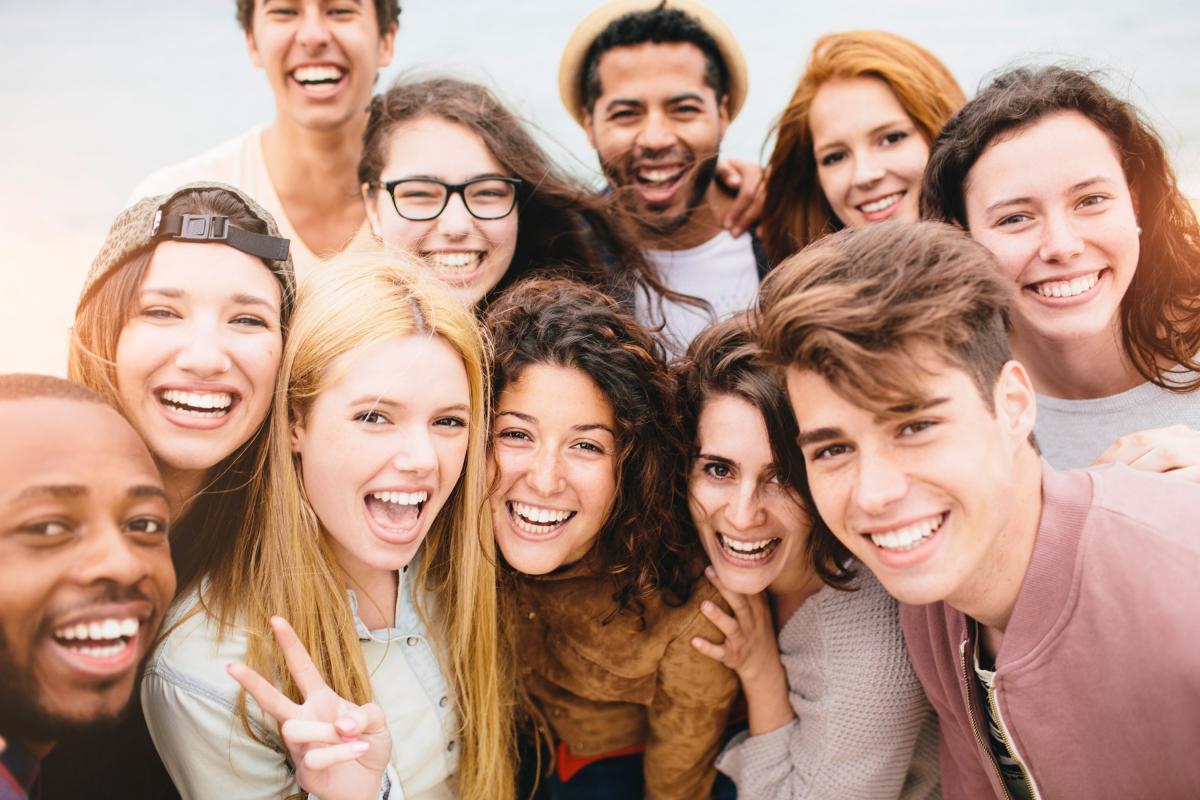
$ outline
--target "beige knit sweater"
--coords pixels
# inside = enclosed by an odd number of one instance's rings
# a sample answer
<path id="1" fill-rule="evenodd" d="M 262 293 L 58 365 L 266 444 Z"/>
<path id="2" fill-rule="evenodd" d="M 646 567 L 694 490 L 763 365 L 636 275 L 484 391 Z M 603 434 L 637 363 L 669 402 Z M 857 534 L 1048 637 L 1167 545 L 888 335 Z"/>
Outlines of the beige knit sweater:
<path id="1" fill-rule="evenodd" d="M 798 718 L 782 728 L 758 736 L 736 735 L 721 753 L 716 766 L 736 782 L 739 800 L 817 800 L 821 798 L 867 800 L 922 800 L 939 797 L 937 722 L 910 664 L 899 624 L 896 604 L 869 571 L 860 566 L 854 593 L 824 587 L 790 617 L 779 636 L 780 655 L 788 677 L 791 704 Z"/>

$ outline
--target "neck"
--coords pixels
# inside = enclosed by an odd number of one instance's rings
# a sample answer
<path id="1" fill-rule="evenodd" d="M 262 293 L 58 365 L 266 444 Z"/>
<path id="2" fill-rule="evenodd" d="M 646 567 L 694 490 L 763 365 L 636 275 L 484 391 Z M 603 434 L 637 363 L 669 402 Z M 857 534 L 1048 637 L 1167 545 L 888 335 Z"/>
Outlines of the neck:
<path id="1" fill-rule="evenodd" d="M 56 741 L 36 741 L 32 742 L 22 741 L 18 741 L 10 738 L 9 741 L 18 746 L 36 759 L 40 761 L 47 757 L 56 745 Z M 4 741 L 1 737 L 0 741 Z"/>
<path id="2" fill-rule="evenodd" d="M 362 139 L 367 120 L 366 113 L 356 116 L 335 129 L 319 130 L 299 126 L 285 116 L 278 114 L 275 122 L 264 131 L 262 143 L 268 172 L 280 198 L 308 197 L 325 198 L 333 196 L 355 200 L 359 197 L 357 167 L 362 151 Z"/>
<path id="3" fill-rule="evenodd" d="M 1014 355 L 1027 369 L 1038 392 L 1051 397 L 1073 400 L 1104 397 L 1119 393 L 1145 382 L 1128 358 L 1122 345 L 1119 321 L 1114 320 L 1113 329 L 1088 337 L 1065 341 L 1051 340 L 1022 332 L 1019 328 L 1012 332 L 1010 340 Z"/>
<path id="4" fill-rule="evenodd" d="M 721 223 L 733 200 L 718 185 L 714 177 L 701 200 L 693 210 L 685 224 L 679 229 L 666 233 L 660 232 L 646 226 L 639 226 L 638 244 L 642 249 L 666 251 L 676 251 L 694 248 L 713 238 L 723 230 Z"/>
<path id="5" fill-rule="evenodd" d="M 331 540 L 334 551 L 347 578 L 348 588 L 353 589 L 357 597 L 358 615 L 365 626 L 370 630 L 393 627 L 395 623 L 395 612 L 399 587 L 399 571 L 372 567 L 355 558 L 337 544 L 336 540 Z"/>
<path id="6" fill-rule="evenodd" d="M 960 589 L 945 602 L 985 626 L 985 640 L 993 657 L 1006 630 L 1031 560 L 1039 528 L 1043 503 L 1041 483 L 1042 473 L 1040 458 L 1031 446 L 1022 446 L 1015 463 L 1016 482 L 1011 491 L 1005 494 L 1004 503 L 1011 511 L 1003 530 L 993 537 L 991 551 L 985 555 L 975 573 L 964 580 Z"/>
<path id="7" fill-rule="evenodd" d="M 203 492 L 207 476 L 207 470 L 199 470 L 179 469 L 163 463 L 159 461 L 158 466 L 162 476 L 169 506 L 174 520 L 181 519 L 196 499 Z"/>
<path id="8" fill-rule="evenodd" d="M 772 607 L 777 633 L 784 628 L 791 617 L 806 601 L 820 590 L 824 584 L 810 564 L 803 549 L 794 560 L 794 564 L 784 569 L 766 589 Z"/>

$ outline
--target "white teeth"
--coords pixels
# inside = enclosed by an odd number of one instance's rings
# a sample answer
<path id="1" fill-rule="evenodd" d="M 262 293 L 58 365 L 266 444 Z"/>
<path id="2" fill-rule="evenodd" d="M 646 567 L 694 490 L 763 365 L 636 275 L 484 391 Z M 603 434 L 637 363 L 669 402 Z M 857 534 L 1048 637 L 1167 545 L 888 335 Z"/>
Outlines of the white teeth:
<path id="1" fill-rule="evenodd" d="M 380 501 L 410 506 L 426 502 L 428 498 L 428 491 L 421 491 L 408 493 L 404 492 L 398 492 L 383 491 L 379 492 L 374 492 L 371 496 Z"/>
<path id="2" fill-rule="evenodd" d="M 139 623 L 136 618 L 110 618 L 86 623 L 80 623 L 54 631 L 53 635 L 57 638 L 68 641 L 109 641 L 132 637 L 138 633 Z"/>
<path id="3" fill-rule="evenodd" d="M 110 658 L 117 655 L 128 647 L 128 641 L 120 641 L 112 645 L 99 647 L 89 646 L 85 646 L 77 648 L 78 652 L 89 657 L 96 658 Z"/>
<path id="4" fill-rule="evenodd" d="M 297 81 L 305 82 L 338 81 L 342 75 L 342 71 L 335 67 L 329 66 L 308 66 L 295 69 L 292 74 Z"/>
<path id="5" fill-rule="evenodd" d="M 510 516 L 516 526 L 525 532 L 533 534 L 544 534 L 561 525 L 574 516 L 575 512 L 540 507 L 512 501 L 509 506 L 511 512 Z"/>
<path id="6" fill-rule="evenodd" d="M 755 561 L 763 559 L 769 555 L 782 540 L 777 538 L 771 538 L 750 542 L 732 539 L 718 532 L 716 535 L 719 543 L 726 552 L 737 559 L 749 561 Z"/>
<path id="7" fill-rule="evenodd" d="M 233 397 L 230 393 L 218 392 L 207 392 L 203 393 L 169 389 L 161 392 L 161 399 L 172 406 L 174 410 L 185 412 L 195 416 L 220 416 L 228 412 L 229 408 L 232 404 Z"/>
<path id="8" fill-rule="evenodd" d="M 1072 297 L 1085 293 L 1094 287 L 1099 280 L 1099 272 L 1065 281 L 1046 281 L 1033 286 L 1034 291 L 1045 297 Z"/>
<path id="9" fill-rule="evenodd" d="M 875 545 L 886 550 L 901 552 L 913 549 L 931 536 L 933 532 L 939 529 L 944 519 L 944 514 L 939 514 L 898 529 L 881 533 L 871 533 L 870 537 Z"/>
<path id="10" fill-rule="evenodd" d="M 682 171 L 678 168 L 647 168 L 638 171 L 638 176 L 642 181 L 653 183 L 664 182 L 672 180 L 679 176 Z"/>
<path id="11" fill-rule="evenodd" d="M 435 271 L 448 274 L 467 273 L 474 271 L 482 259 L 483 252 L 428 252 L 423 255 L 424 259 Z"/>
<path id="12" fill-rule="evenodd" d="M 859 207 L 862 212 L 867 213 L 876 213 L 890 207 L 899 201 L 903 197 L 904 192 L 898 192 L 880 199 L 866 203 L 861 204 Z"/>

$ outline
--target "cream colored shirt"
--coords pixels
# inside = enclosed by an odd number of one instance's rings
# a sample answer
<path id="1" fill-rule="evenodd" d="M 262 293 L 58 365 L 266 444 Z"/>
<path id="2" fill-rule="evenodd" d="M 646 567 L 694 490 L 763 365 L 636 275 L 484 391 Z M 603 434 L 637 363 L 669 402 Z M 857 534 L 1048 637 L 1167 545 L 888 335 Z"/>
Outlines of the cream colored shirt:
<path id="1" fill-rule="evenodd" d="M 130 204 L 144 197 L 172 192 L 183 184 L 198 181 L 215 181 L 229 184 L 241 190 L 254 199 L 274 217 L 282 235 L 290 240 L 292 258 L 297 278 L 301 279 L 341 251 L 316 254 L 301 240 L 288 218 L 267 171 L 262 143 L 262 134 L 265 127 L 260 125 L 243 134 L 191 159 L 157 170 L 137 185 L 130 198 Z M 378 247 L 365 221 L 343 251 Z"/>
<path id="2" fill-rule="evenodd" d="M 199 612 L 171 631 L 149 661 L 140 690 L 150 735 L 183 800 L 276 800 L 299 790 L 275 723 L 248 697 L 249 714 L 256 732 L 272 745 L 265 745 L 248 735 L 236 713 L 239 685 L 226 673 L 225 664 L 244 661 L 248 643 L 244 634 L 234 629 L 218 641 L 214 621 Z M 454 796 L 452 777 L 457 768 L 460 743 L 455 703 L 425 625 L 421 622 L 405 572 L 401 574 L 394 628 L 369 632 L 359 618 L 353 592 L 348 592 L 374 695 L 386 715 L 393 740 L 390 800 L 451 800 Z M 195 592 L 174 604 L 164 630 L 196 604 Z"/>

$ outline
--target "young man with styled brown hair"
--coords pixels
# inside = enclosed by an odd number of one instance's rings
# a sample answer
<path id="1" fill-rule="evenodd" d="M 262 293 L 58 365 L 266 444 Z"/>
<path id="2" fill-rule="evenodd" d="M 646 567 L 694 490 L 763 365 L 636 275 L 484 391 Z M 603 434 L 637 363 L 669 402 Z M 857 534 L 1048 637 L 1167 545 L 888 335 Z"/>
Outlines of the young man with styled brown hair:
<path id="1" fill-rule="evenodd" d="M 1200 720 L 1200 651 L 1192 640 L 1200 610 L 1200 544 L 1193 527 L 1200 514 L 1200 485 L 1117 465 L 1058 473 L 1040 459 L 1032 439 L 1036 399 L 1025 368 L 1008 356 L 1006 326 L 1012 291 L 989 252 L 958 230 L 937 223 L 887 224 L 833 234 L 783 263 L 763 287 L 759 338 L 773 360 L 784 367 L 813 498 L 824 524 L 812 536 L 836 536 L 847 568 L 869 568 L 901 603 L 901 619 L 910 655 L 941 723 L 941 775 L 946 797 L 1183 797 L 1200 787 L 1200 764 L 1192 751 Z"/>

